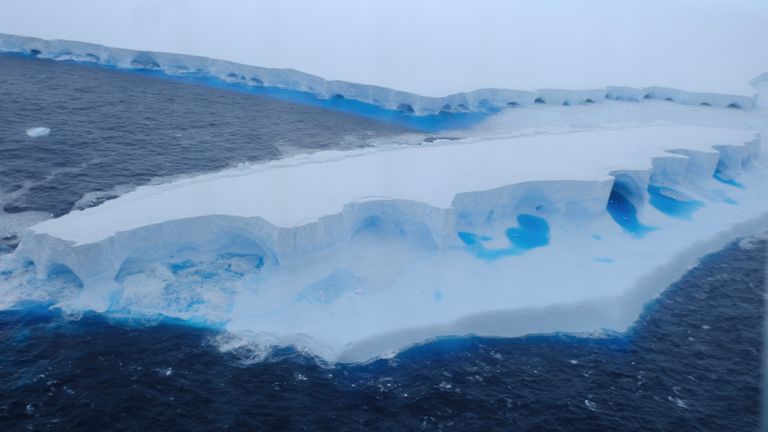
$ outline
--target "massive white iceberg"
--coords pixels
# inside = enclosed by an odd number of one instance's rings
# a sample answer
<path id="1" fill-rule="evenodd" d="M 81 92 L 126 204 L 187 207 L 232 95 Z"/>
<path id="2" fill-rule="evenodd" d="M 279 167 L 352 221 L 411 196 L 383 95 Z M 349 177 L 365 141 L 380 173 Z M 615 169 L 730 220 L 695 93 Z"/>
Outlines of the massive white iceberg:
<path id="1" fill-rule="evenodd" d="M 222 326 L 248 340 L 274 345 L 299 345 L 330 361 L 365 361 L 435 337 L 455 335 L 511 336 L 552 331 L 589 332 L 598 329 L 624 330 L 636 319 L 645 304 L 705 254 L 740 236 L 768 228 L 768 170 L 760 161 L 761 138 L 754 131 L 677 125 L 623 128 L 527 136 L 497 136 L 340 152 L 325 151 L 139 189 L 97 206 L 32 226 L 6 267 L 5 282 L 53 293 L 58 307 L 71 312 L 94 310 L 117 316 L 138 317 L 167 316 Z"/>
<path id="2" fill-rule="evenodd" d="M 504 89 L 482 89 L 439 97 L 430 97 L 378 86 L 340 81 L 329 81 L 317 76 L 291 69 L 273 69 L 235 63 L 227 61 L 188 55 L 113 48 L 89 43 L 61 40 L 46 40 L 0 33 L 0 52 L 25 54 L 48 59 L 87 62 L 127 69 L 154 70 L 173 76 L 210 77 L 234 84 L 250 87 L 267 87 L 307 93 L 326 99 L 350 99 L 409 114 L 420 115 L 433 115 L 442 113 L 493 112 L 506 108 L 538 104 L 571 105 L 596 103 L 608 100 L 637 101 L 660 100 L 690 105 L 750 109 L 755 106 L 756 96 L 696 92 L 664 87 L 611 87 L 588 90 L 542 89 L 531 91 Z"/>

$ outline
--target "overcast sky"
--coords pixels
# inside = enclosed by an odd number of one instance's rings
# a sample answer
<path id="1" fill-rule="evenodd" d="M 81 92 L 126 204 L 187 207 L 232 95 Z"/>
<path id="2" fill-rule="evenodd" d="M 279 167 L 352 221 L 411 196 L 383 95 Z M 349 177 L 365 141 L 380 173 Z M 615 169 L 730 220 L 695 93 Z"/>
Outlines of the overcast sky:
<path id="1" fill-rule="evenodd" d="M 750 94 L 749 79 L 768 70 L 768 0 L 560 0 L 368 0 L 66 0 L 2 0 L 0 32 L 40 37 L 79 40 L 126 48 L 195 54 L 268 67 L 290 67 L 328 78 L 375 84 L 432 95 L 490 87 L 521 89 L 550 88 L 593 88 L 608 85 L 660 85 L 693 90 Z"/>

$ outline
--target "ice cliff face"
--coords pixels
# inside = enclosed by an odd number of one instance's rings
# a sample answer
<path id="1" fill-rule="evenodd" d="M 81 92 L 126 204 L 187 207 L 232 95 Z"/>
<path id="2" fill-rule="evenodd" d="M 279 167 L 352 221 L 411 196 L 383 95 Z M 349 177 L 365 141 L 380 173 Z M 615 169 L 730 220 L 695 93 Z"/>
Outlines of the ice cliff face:
<path id="1" fill-rule="evenodd" d="M 188 55 L 127 50 L 86 43 L 60 40 L 46 40 L 4 34 L 0 34 L 0 52 L 25 54 L 48 59 L 87 62 L 127 69 L 155 70 L 174 76 L 188 76 L 214 78 L 225 82 L 251 87 L 267 87 L 307 93 L 326 99 L 349 99 L 408 114 L 421 116 L 445 113 L 494 112 L 504 108 L 537 104 L 569 105 L 598 103 L 607 99 L 632 101 L 663 100 L 689 105 L 699 105 L 750 109 L 755 106 L 755 97 L 723 94 L 689 92 L 684 90 L 659 87 L 636 88 L 624 87 L 610 87 L 602 89 L 586 90 L 543 89 L 535 91 L 526 91 L 503 89 L 485 89 L 439 97 L 428 97 L 377 86 L 338 81 L 328 81 L 320 77 L 289 69 L 271 69 Z"/>

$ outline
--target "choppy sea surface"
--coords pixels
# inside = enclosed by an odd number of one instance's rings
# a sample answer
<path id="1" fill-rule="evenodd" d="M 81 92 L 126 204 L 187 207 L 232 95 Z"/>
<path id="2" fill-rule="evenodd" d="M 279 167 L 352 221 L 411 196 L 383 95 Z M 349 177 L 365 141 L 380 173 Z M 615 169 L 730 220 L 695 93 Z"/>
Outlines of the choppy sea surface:
<path id="1" fill-rule="evenodd" d="M 768 235 L 743 239 L 706 258 L 648 306 L 636 325 L 626 334 L 601 333 L 586 337 L 551 335 L 509 339 L 447 338 L 410 349 L 393 358 L 360 365 L 326 365 L 303 353 L 283 348 L 256 362 L 248 348 L 221 352 L 221 332 L 172 323 L 153 324 L 114 322 L 94 313 L 73 320 L 39 303 L 0 312 L 0 430 L 101 431 L 278 431 L 282 430 L 371 431 L 449 430 L 454 431 L 745 431 L 758 430 Z M 331 110 L 220 89 L 101 68 L 0 55 L 0 201 L 6 214 L 65 213 L 74 207 L 89 205 L 158 178 L 217 170 L 239 162 L 264 160 L 299 151 L 372 145 L 379 139 L 401 139 L 412 130 Z M 48 137 L 27 137 L 26 129 L 40 126 L 52 129 Z"/>

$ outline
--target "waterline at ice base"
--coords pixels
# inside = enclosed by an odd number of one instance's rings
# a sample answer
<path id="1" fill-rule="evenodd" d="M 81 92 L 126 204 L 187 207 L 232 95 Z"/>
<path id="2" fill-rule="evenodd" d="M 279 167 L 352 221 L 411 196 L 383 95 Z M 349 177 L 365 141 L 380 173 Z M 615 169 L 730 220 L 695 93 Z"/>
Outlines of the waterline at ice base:
<path id="1" fill-rule="evenodd" d="M 440 338 L 469 336 L 508 337 L 536 334 L 567 333 L 587 337 L 628 330 L 652 300 L 706 255 L 736 239 L 768 230 L 768 167 L 761 155 L 768 126 L 768 114 L 762 105 L 765 79 L 753 80 L 758 96 L 736 96 L 657 89 L 517 92 L 501 90 L 433 98 L 353 84 L 324 83 L 332 92 L 408 119 L 414 125 L 448 105 L 484 115 L 466 127 L 405 144 L 385 144 L 350 150 L 322 150 L 136 188 L 108 201 L 34 224 L 19 233 L 20 242 L 13 252 L 0 256 L 0 305 L 7 310 L 43 303 L 73 318 L 90 311 L 141 326 L 165 320 L 223 329 L 222 350 L 294 347 L 328 362 L 358 363 L 396 354 L 409 347 Z M 37 58 L 88 61 L 76 43 L 64 59 L 60 44 L 5 36 L 0 46 L 9 52 L 9 39 Z M 280 71 L 260 70 L 261 85 L 280 84 Z M 99 47 L 98 59 L 119 58 L 123 51 Z M 46 131 L 27 137 L 37 142 L 55 137 L 55 128 Z M 147 54 L 153 68 L 169 56 Z M 133 53 L 126 72 L 142 68 Z M 315 92 L 319 87 L 300 86 L 286 90 Z M 328 89 L 317 100 L 333 100 Z M 198 64 L 220 64 L 197 58 Z"/>

